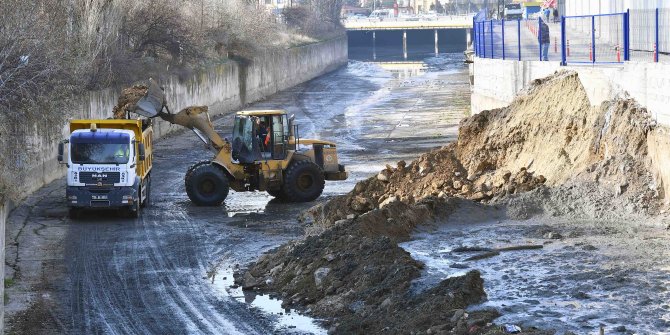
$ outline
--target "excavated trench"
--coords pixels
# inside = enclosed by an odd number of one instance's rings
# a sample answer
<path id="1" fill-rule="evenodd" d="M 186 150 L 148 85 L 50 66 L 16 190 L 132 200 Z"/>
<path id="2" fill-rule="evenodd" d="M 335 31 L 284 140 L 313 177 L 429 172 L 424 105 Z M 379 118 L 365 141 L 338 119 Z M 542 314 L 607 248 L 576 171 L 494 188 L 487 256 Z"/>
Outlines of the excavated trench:
<path id="1" fill-rule="evenodd" d="M 601 327 L 609 332 L 663 332 L 670 327 L 665 285 L 670 279 L 666 263 L 668 236 L 661 212 L 663 192 L 660 183 L 654 179 L 646 140 L 657 127 L 646 110 L 625 96 L 592 107 L 576 73 L 561 72 L 539 81 L 520 94 L 509 107 L 479 113 L 461 121 L 457 141 L 420 156 L 410 163 L 402 161 L 357 184 L 352 191 L 311 209 L 301 217 L 308 226 L 306 238 L 283 245 L 236 274 L 236 282 L 246 289 L 279 294 L 287 306 L 301 308 L 325 320 L 330 333 L 401 333 L 434 334 L 451 332 L 460 334 L 499 333 L 497 322 L 522 324 L 523 333 L 598 333 Z"/>

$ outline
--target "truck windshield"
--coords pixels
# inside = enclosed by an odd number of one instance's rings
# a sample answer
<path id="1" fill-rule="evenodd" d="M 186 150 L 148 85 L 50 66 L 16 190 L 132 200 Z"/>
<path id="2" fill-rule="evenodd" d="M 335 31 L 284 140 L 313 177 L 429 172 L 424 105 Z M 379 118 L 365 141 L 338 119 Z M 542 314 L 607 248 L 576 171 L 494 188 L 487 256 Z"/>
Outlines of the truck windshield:
<path id="1" fill-rule="evenodd" d="M 107 143 L 76 143 L 71 145 L 71 158 L 73 163 L 78 164 L 125 164 L 129 162 L 130 151 L 129 144 Z"/>

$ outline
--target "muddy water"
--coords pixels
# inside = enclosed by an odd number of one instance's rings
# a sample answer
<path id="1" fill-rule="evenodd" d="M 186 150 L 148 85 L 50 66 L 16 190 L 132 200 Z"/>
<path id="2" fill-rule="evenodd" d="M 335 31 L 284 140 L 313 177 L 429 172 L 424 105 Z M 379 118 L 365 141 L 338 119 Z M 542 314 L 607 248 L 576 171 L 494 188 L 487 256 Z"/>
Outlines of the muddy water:
<path id="1" fill-rule="evenodd" d="M 633 222 L 598 222 L 550 218 L 521 221 L 506 220 L 499 212 L 478 208 L 468 208 L 462 210 L 434 231 L 418 234 L 415 240 L 403 245 L 414 257 L 426 263 L 427 267 L 423 277 L 414 284 L 417 289 L 422 289 L 442 279 L 463 274 L 474 268 L 482 272 L 488 297 L 487 301 L 472 308 L 496 308 L 504 315 L 496 322 L 558 330 L 559 334 L 569 331 L 579 334 L 599 334 L 601 325 L 607 333 L 670 334 L 670 294 L 667 289 L 670 279 L 670 271 L 667 260 L 670 255 L 669 233 L 662 227 L 647 226 Z M 478 252 L 453 252 L 460 246 L 495 248 L 517 245 L 542 245 L 544 249 L 505 252 L 490 258 L 474 261 L 465 260 Z"/>

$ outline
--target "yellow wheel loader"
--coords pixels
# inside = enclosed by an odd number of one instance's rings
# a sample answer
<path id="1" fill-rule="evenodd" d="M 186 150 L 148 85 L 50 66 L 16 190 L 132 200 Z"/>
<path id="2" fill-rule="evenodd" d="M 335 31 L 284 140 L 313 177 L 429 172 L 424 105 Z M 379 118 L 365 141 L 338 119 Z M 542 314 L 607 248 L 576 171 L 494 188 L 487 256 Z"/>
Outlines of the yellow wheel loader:
<path id="1" fill-rule="evenodd" d="M 146 96 L 138 101 L 132 112 L 151 118 L 156 117 L 192 130 L 216 154 L 213 160 L 199 162 L 191 166 L 185 175 L 185 185 L 187 194 L 193 203 L 200 206 L 218 206 L 226 199 L 230 189 L 240 192 L 247 191 L 266 191 L 272 196 L 288 202 L 307 202 L 315 200 L 321 195 L 326 180 L 346 180 L 348 176 L 344 166 L 338 163 L 336 143 L 311 139 L 300 139 L 298 127 L 284 110 L 244 111 L 235 114 L 232 140 L 222 138 L 214 129 L 205 106 L 188 107 L 173 115 L 167 107 L 164 93 L 155 81 L 151 80 Z"/>

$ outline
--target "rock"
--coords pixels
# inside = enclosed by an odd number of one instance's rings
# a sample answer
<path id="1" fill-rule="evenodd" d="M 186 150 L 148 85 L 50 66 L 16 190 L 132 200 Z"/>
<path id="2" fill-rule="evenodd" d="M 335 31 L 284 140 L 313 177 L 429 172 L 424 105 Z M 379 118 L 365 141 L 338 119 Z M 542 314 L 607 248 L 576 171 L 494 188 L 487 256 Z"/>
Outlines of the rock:
<path id="1" fill-rule="evenodd" d="M 352 209 L 358 212 L 365 212 L 370 210 L 371 208 L 372 210 L 371 205 L 369 200 L 365 198 L 360 196 L 357 196 L 352 199 L 351 206 Z"/>
<path id="2" fill-rule="evenodd" d="M 380 304 L 380 308 L 385 308 L 389 307 L 392 303 L 392 301 L 390 297 L 388 297 Z"/>
<path id="3" fill-rule="evenodd" d="M 512 174 L 510 171 L 505 171 L 505 172 L 502 177 L 504 182 L 509 182 L 510 178 Z"/>
<path id="4" fill-rule="evenodd" d="M 247 271 L 244 275 L 242 284 L 242 288 L 245 289 L 251 289 L 259 285 L 259 283 L 260 283 L 258 279 L 251 275 L 251 273 Z"/>
<path id="5" fill-rule="evenodd" d="M 462 182 L 458 180 L 454 180 L 453 183 L 453 188 L 456 190 L 461 190 L 462 186 Z"/>
<path id="6" fill-rule="evenodd" d="M 463 191 L 461 192 L 466 194 L 471 192 L 472 190 L 472 186 L 470 184 L 466 184 L 460 189 Z"/>
<path id="7" fill-rule="evenodd" d="M 333 223 L 336 225 L 345 224 L 350 222 L 352 220 L 348 219 L 341 219 L 343 220 L 338 220 Z"/>
<path id="8" fill-rule="evenodd" d="M 614 331 L 619 333 L 623 333 L 627 331 L 627 328 L 625 326 L 621 325 L 621 326 L 616 327 L 613 329 Z"/>
<path id="9" fill-rule="evenodd" d="M 398 199 L 396 196 L 392 196 L 386 199 L 386 200 L 379 204 L 379 208 L 381 209 L 390 204 L 398 201 Z"/>
<path id="10" fill-rule="evenodd" d="M 476 201 L 480 201 L 485 199 L 488 198 L 487 195 L 480 191 L 473 194 L 468 198 L 471 200 Z"/>
<path id="11" fill-rule="evenodd" d="M 576 299 L 581 299 L 579 300 L 589 299 L 590 297 L 587 293 L 580 291 L 579 291 L 571 295 Z"/>
<path id="12" fill-rule="evenodd" d="M 427 162 L 422 162 L 419 166 L 419 174 L 423 176 L 424 176 L 430 172 L 432 171 L 432 166 Z"/>
<path id="13" fill-rule="evenodd" d="M 385 170 L 384 170 L 378 174 L 377 177 L 378 180 L 384 182 L 388 182 L 389 180 L 389 178 L 388 173 L 384 173 L 387 171 Z"/>
<path id="14" fill-rule="evenodd" d="M 283 266 L 283 264 L 279 264 L 270 270 L 270 275 L 272 276 L 276 276 L 277 273 L 282 270 Z"/>
<path id="15" fill-rule="evenodd" d="M 327 276 L 330 273 L 331 269 L 327 267 L 321 267 L 314 272 L 314 277 L 315 283 L 317 287 L 321 287 L 323 281 Z"/>
<path id="16" fill-rule="evenodd" d="M 560 239 L 564 237 L 560 234 L 555 232 L 548 232 L 543 235 L 543 238 L 548 239 Z"/>
<path id="17" fill-rule="evenodd" d="M 406 167 L 406 162 L 403 160 L 402 160 L 397 163 L 397 169 L 401 171 Z"/>
<path id="18" fill-rule="evenodd" d="M 326 261 L 331 262 L 336 258 L 333 254 L 330 253 L 328 254 L 323 257 Z"/>
<path id="19" fill-rule="evenodd" d="M 463 309 L 459 309 L 455 311 L 450 320 L 452 324 L 453 323 L 457 323 L 465 314 L 465 312 Z"/>
<path id="20" fill-rule="evenodd" d="M 348 214 L 346 218 L 348 220 L 352 220 L 356 218 L 356 215 L 354 214 Z"/>

